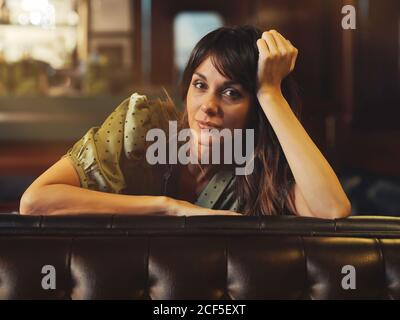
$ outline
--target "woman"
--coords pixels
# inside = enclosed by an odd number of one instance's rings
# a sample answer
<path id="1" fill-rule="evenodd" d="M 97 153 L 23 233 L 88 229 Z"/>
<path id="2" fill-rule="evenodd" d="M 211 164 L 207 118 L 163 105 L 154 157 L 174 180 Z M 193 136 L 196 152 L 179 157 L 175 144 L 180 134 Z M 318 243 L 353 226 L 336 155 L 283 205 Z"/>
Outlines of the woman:
<path id="1" fill-rule="evenodd" d="M 168 121 L 176 118 L 170 103 L 150 101 L 145 97 L 136 93 L 122 103 L 108 118 L 100 128 L 93 128 L 69 150 L 67 154 L 38 178 L 26 191 L 21 199 L 20 214 L 111 213 L 183 215 L 226 215 L 235 214 L 256 215 L 291 214 L 329 218 L 347 217 L 350 213 L 351 206 L 333 170 L 299 122 L 289 104 L 295 107 L 296 97 L 289 74 L 294 68 L 298 50 L 276 30 L 261 33 L 257 28 L 247 26 L 230 28 L 224 27 L 211 32 L 201 39 L 194 49 L 184 72 L 182 86 L 185 110 L 180 120 L 181 128 L 190 128 L 195 137 L 192 147 L 199 152 L 198 157 L 210 150 L 210 140 L 203 135 L 205 129 L 254 129 L 253 172 L 246 175 L 234 175 L 231 165 L 162 164 L 150 165 L 146 155 L 148 144 L 146 136 L 151 128 L 167 129 Z"/>

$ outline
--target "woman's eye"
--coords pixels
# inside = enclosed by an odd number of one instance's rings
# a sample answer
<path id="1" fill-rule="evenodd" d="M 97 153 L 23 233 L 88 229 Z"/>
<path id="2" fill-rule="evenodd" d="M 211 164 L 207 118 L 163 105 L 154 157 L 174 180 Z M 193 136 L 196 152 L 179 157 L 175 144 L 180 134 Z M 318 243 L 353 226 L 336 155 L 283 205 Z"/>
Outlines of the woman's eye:
<path id="1" fill-rule="evenodd" d="M 221 94 L 231 100 L 236 100 L 242 97 L 241 93 L 238 90 L 229 88 L 222 91 Z M 193 82 L 192 83 L 192 84 L 196 89 L 201 90 L 206 90 L 208 85 L 203 82 L 198 80 Z"/>
<path id="2" fill-rule="evenodd" d="M 193 83 L 193 86 L 198 89 L 203 89 L 205 88 L 205 84 L 201 82 L 197 81 Z"/>
<path id="3" fill-rule="evenodd" d="M 239 92 L 235 90 L 229 89 L 224 91 L 224 94 L 230 98 L 236 99 L 240 97 L 241 96 Z"/>

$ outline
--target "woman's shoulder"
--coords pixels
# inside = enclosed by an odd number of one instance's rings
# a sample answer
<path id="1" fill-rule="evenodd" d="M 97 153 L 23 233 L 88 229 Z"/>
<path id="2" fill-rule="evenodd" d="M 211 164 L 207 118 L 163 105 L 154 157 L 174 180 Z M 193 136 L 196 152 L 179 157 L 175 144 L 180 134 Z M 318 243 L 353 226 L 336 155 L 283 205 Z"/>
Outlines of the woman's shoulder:
<path id="1" fill-rule="evenodd" d="M 118 106 L 116 110 L 122 109 L 127 112 L 127 117 L 140 118 L 144 118 L 150 121 L 156 122 L 162 120 L 177 120 L 178 116 L 176 109 L 175 104 L 171 98 L 167 94 L 166 99 L 156 98 L 158 99 L 150 99 L 147 95 L 134 92 L 133 94 L 122 102 L 120 106 Z"/>
<path id="2" fill-rule="evenodd" d="M 149 166 L 145 165 L 145 158 L 147 142 L 145 138 L 148 130 L 155 128 L 165 128 L 168 124 L 168 118 L 162 102 L 150 100 L 145 94 L 133 93 L 130 97 L 121 102 L 99 127 L 93 127 L 66 153 L 73 161 L 81 178 L 82 186 L 100 190 L 109 190 L 118 194 L 130 183 L 125 180 L 133 172 L 143 180 L 143 175 Z"/>
<path id="3" fill-rule="evenodd" d="M 140 128 L 159 128 L 164 129 L 168 128 L 168 121 L 174 120 L 178 120 L 178 113 L 175 104 L 169 96 L 163 100 L 161 98 L 155 99 L 151 99 L 146 95 L 135 92 L 121 103 L 108 117 L 105 122 L 113 122 L 110 120 L 115 120 L 115 117 L 119 118 L 124 118 L 125 126 L 130 130 L 134 131 Z"/>
<path id="4" fill-rule="evenodd" d="M 128 159 L 136 159 L 143 156 L 147 144 L 145 138 L 147 133 L 150 129 L 157 128 L 167 131 L 168 125 L 168 121 L 177 120 L 177 113 L 175 113 L 175 108 L 172 101 L 168 101 L 149 99 L 146 95 L 135 92 L 118 107 L 109 117 L 108 122 L 112 125 L 109 125 L 111 131 L 117 134 L 122 131 L 123 135 L 120 139 L 125 143 L 123 144 L 125 154 Z M 102 127 L 103 131 L 108 130 L 107 125 Z M 117 121 L 117 125 L 113 126 Z"/>

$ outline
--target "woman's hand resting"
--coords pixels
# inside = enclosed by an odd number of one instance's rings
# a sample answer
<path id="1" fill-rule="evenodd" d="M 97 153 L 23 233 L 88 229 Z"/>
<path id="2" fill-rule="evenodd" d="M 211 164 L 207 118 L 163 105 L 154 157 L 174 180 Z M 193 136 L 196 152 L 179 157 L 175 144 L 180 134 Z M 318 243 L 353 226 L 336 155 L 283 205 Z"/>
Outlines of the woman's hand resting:
<path id="1" fill-rule="evenodd" d="M 243 215 L 236 212 L 225 210 L 217 210 L 206 208 L 201 207 L 186 201 L 174 199 L 172 198 L 166 197 L 165 202 L 166 210 L 166 214 L 172 216 L 192 216 L 199 215 L 197 216 L 204 215 Z"/>
<path id="2" fill-rule="evenodd" d="M 258 93 L 272 91 L 280 90 L 281 81 L 293 70 L 297 59 L 298 51 L 291 43 L 275 30 L 271 30 L 263 33 L 261 38 L 257 40 L 257 46 L 259 50 L 258 71 Z"/>

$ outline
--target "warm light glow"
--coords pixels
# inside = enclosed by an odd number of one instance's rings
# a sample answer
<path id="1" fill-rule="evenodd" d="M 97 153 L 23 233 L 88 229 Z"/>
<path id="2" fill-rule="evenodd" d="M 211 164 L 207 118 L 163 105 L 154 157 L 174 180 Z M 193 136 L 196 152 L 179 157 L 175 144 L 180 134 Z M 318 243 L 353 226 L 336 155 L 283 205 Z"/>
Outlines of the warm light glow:
<path id="1" fill-rule="evenodd" d="M 49 5 L 49 4 L 48 0 L 23 0 L 21 4 L 21 6 L 24 10 L 29 11 L 37 11 L 35 10 L 41 11 L 45 11 Z"/>
<path id="2" fill-rule="evenodd" d="M 11 21 L 16 24 L 20 24 L 25 25 L 30 23 L 31 25 L 45 27 L 43 28 L 55 27 L 55 9 L 53 4 L 47 0 L 8 0 L 7 4 L 11 9 L 12 14 L 11 17 Z"/>
<path id="3" fill-rule="evenodd" d="M 77 12 L 73 11 L 72 11 L 68 13 L 67 20 L 69 25 L 73 26 L 78 25 L 79 21 L 79 16 Z"/>
<path id="4" fill-rule="evenodd" d="M 22 25 L 28 25 L 29 23 L 29 17 L 28 15 L 24 13 L 25 14 L 22 14 L 18 15 L 18 23 Z"/>
<path id="5" fill-rule="evenodd" d="M 10 63 L 15 62 L 27 57 L 49 63 L 54 69 L 64 68 L 71 63 L 71 55 L 77 45 L 77 32 L 76 28 L 79 23 L 79 15 L 74 11 L 74 0 L 6 0 L 6 5 L 10 13 L 10 24 L 0 27 L 0 38 L 5 45 L 2 47 L 2 55 L 5 60 Z"/>
<path id="6" fill-rule="evenodd" d="M 29 18 L 30 23 L 34 25 L 40 25 L 42 20 L 41 16 L 39 12 L 34 11 L 30 13 Z"/>

